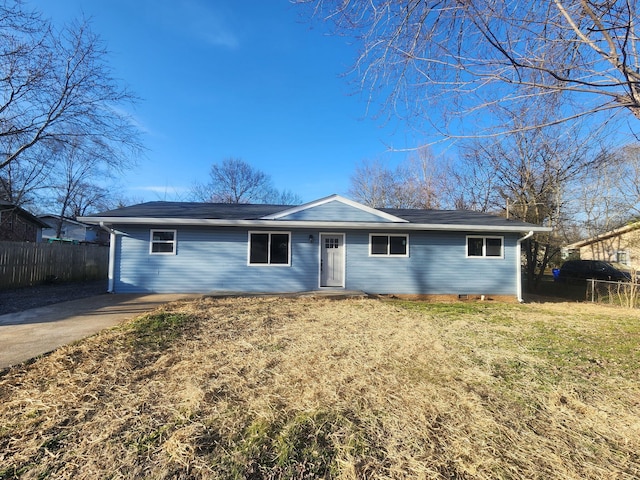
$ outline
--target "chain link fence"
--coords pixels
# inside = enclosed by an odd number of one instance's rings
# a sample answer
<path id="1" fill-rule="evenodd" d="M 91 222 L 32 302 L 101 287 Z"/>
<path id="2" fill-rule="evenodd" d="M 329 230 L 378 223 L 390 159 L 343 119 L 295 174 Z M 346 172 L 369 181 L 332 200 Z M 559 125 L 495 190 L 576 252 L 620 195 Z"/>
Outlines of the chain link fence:
<path id="1" fill-rule="evenodd" d="M 631 308 L 636 308 L 640 306 L 640 283 L 634 274 L 631 281 L 627 282 L 618 282 L 598 280 L 593 279 L 587 280 L 587 289 L 586 293 L 588 302 L 599 303 L 615 305 Z"/>

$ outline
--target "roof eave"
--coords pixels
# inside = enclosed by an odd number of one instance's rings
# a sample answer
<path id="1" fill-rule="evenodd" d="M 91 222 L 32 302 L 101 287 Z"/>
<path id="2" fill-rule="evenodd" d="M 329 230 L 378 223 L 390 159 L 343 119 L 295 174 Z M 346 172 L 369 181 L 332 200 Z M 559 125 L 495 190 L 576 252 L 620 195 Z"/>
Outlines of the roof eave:
<path id="1" fill-rule="evenodd" d="M 90 224 L 148 225 L 179 226 L 203 226 L 236 227 L 300 228 L 356 229 L 397 230 L 426 230 L 449 231 L 522 233 L 531 231 L 538 232 L 550 232 L 552 228 L 533 225 L 496 226 L 490 225 L 456 224 L 440 224 L 380 222 L 350 222 L 316 221 L 254 220 L 199 219 L 142 217 L 81 217 L 81 221 Z"/>
<path id="2" fill-rule="evenodd" d="M 640 222 L 634 222 L 634 223 L 606 232 L 602 234 L 598 235 L 567 245 L 567 248 L 572 249 L 580 248 L 612 238 L 621 235 L 640 229 Z"/>

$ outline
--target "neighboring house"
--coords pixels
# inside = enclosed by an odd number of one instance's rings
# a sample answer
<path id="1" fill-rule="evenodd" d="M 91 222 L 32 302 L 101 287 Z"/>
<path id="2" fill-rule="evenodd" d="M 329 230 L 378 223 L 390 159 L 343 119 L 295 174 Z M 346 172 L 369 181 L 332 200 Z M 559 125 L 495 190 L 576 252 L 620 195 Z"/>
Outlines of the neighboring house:
<path id="1" fill-rule="evenodd" d="M 56 235 L 61 216 L 49 214 L 40 216 L 39 219 L 47 224 L 47 228 L 43 228 L 42 235 L 43 241 L 57 240 L 66 241 L 77 243 L 90 243 L 104 245 L 108 245 L 109 239 L 109 233 L 98 225 L 94 225 L 85 223 L 68 218 L 62 216 L 62 226 L 60 236 Z"/>
<path id="2" fill-rule="evenodd" d="M 18 206 L 0 199 L 0 240 L 5 241 L 16 241 L 37 242 L 41 240 L 42 228 L 49 226 L 27 211 Z"/>
<path id="3" fill-rule="evenodd" d="M 630 224 L 590 238 L 568 245 L 564 251 L 566 252 L 565 257 L 578 257 L 585 260 L 601 260 L 609 262 L 619 263 L 633 269 L 640 269 L 640 222 L 635 222 Z"/>
<path id="4" fill-rule="evenodd" d="M 83 222 L 102 225 L 111 229 L 111 245 L 109 290 L 117 293 L 134 292 L 267 292 L 278 293 L 338 289 L 360 290 L 369 293 L 407 295 L 450 295 L 463 298 L 475 298 L 481 296 L 521 298 L 521 264 L 520 245 L 525 236 L 551 229 L 477 212 L 391 209 L 373 209 L 335 194 L 300 206 L 156 202 L 145 203 L 82 218 Z"/>

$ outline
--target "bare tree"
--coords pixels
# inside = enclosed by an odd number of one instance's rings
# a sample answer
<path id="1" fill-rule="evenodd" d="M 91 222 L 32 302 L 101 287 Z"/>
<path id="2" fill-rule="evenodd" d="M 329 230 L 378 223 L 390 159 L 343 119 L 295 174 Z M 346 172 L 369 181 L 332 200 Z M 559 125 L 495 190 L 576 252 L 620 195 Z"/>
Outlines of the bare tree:
<path id="1" fill-rule="evenodd" d="M 107 186 L 101 186 L 93 184 L 84 183 L 79 185 L 73 197 L 69 202 L 67 213 L 68 216 L 75 219 L 93 212 L 104 211 L 115 208 L 120 204 L 120 201 L 114 198 L 112 190 Z M 143 202 L 131 202 L 130 205 Z"/>
<path id="2" fill-rule="evenodd" d="M 280 192 L 274 188 L 270 177 L 262 171 L 256 169 L 246 162 L 237 158 L 228 158 L 217 164 L 212 164 L 210 172 L 210 180 L 208 184 L 196 183 L 192 189 L 192 195 L 196 200 L 215 203 L 274 203 L 291 204 L 300 203 L 299 197 L 289 191 Z"/>
<path id="3" fill-rule="evenodd" d="M 476 139 L 467 143 L 462 150 L 466 167 L 462 167 L 467 176 L 461 185 L 477 187 L 477 191 L 468 192 L 468 198 L 483 199 L 478 205 L 482 209 L 532 223 L 551 227 L 555 230 L 549 234 L 539 234 L 525 244 L 526 263 L 525 270 L 530 286 L 540 281 L 546 267 L 565 240 L 563 233 L 568 219 L 569 203 L 568 191 L 581 181 L 585 171 L 600 168 L 608 163 L 610 157 L 607 150 L 593 138 L 591 142 L 584 142 L 585 137 L 576 124 L 571 129 L 556 127 L 542 129 L 526 129 L 527 124 L 544 122 L 545 111 L 527 111 L 509 112 L 510 120 L 517 128 L 515 133 L 498 139 Z M 477 178 L 490 179 L 490 184 L 477 183 Z"/>
<path id="4" fill-rule="evenodd" d="M 376 208 L 420 208 L 427 209 L 440 207 L 446 182 L 446 176 L 441 159 L 435 157 L 428 148 L 422 148 L 394 169 L 385 166 L 380 160 L 368 161 L 362 161 L 356 168 L 350 179 L 349 195 L 361 203 Z"/>
<path id="5" fill-rule="evenodd" d="M 280 191 L 274 188 L 273 188 L 270 194 L 265 198 L 265 203 L 283 205 L 297 205 L 302 203 L 301 197 L 297 194 L 290 190 L 286 190 Z"/>
<path id="6" fill-rule="evenodd" d="M 634 1 L 552 0 L 513 2 L 502 0 L 446 0 L 435 2 L 420 0 L 296 0 L 296 3 L 311 4 L 313 16 L 333 23 L 338 33 L 355 37 L 361 51 L 353 68 L 363 87 L 375 95 L 379 93 L 386 95 L 386 106 L 389 111 L 432 123 L 443 135 L 466 136 L 465 127 L 469 125 L 474 136 L 487 136 L 506 133 L 518 127 L 496 123 L 486 110 L 502 106 L 518 110 L 542 97 L 557 97 L 558 107 L 542 124 L 525 126 L 535 128 L 600 113 L 607 115 L 625 111 L 640 119 L 640 80 L 639 3 Z"/>
<path id="7" fill-rule="evenodd" d="M 390 206 L 396 183 L 395 173 L 384 165 L 378 160 L 369 161 L 364 159 L 356 168 L 350 179 L 349 195 L 359 202 L 374 208 L 382 208 Z"/>
<path id="8" fill-rule="evenodd" d="M 107 53 L 98 37 L 92 33 L 87 22 L 74 23 L 60 30 L 55 29 L 51 23 L 35 13 L 28 10 L 21 1 L 5 0 L 0 4 L 0 109 L 0 171 L 50 141 L 57 143 L 77 143 L 79 137 L 88 140 L 79 145 L 90 145 L 93 150 L 99 141 L 104 155 L 130 160 L 141 148 L 138 130 L 122 108 L 136 99 L 115 79 L 106 62 Z"/>
<path id="9" fill-rule="evenodd" d="M 406 164 L 400 167 L 404 181 L 402 190 L 410 201 L 411 208 L 433 209 L 442 207 L 446 202 L 445 193 L 449 188 L 448 165 L 444 156 L 436 157 L 430 148 L 422 147 L 408 157 Z"/>
<path id="10" fill-rule="evenodd" d="M 623 199 L 622 204 L 622 209 L 627 211 L 627 222 L 631 217 L 638 218 L 640 215 L 640 144 L 634 143 L 622 147 L 617 153 L 621 160 L 621 168 L 618 169 L 620 181 L 619 190 Z"/>
<path id="11" fill-rule="evenodd" d="M 113 158 L 105 156 L 101 143 L 86 145 L 86 142 L 91 141 L 80 136 L 72 143 L 58 144 L 58 149 L 52 151 L 54 165 L 48 176 L 50 182 L 47 186 L 47 191 L 53 207 L 57 209 L 59 220 L 56 233 L 59 238 L 63 222 L 63 218 L 81 215 L 91 208 L 101 206 L 103 199 L 107 192 L 104 186 L 107 180 L 114 177 L 123 165 Z"/>
<path id="12" fill-rule="evenodd" d="M 39 146 L 33 148 L 30 153 L 16 160 L 4 168 L 0 170 L 0 199 L 11 202 L 13 205 L 24 206 L 37 204 L 40 197 L 49 184 L 49 179 L 53 166 L 50 154 L 47 148 L 41 148 Z"/>
<path id="13" fill-rule="evenodd" d="M 472 149 L 468 149 L 463 156 L 463 159 L 449 169 L 449 178 L 447 195 L 452 201 L 452 208 L 460 210 L 468 210 L 484 212 L 496 212 L 496 201 L 495 194 L 498 181 L 494 171 L 486 167 L 486 165 Z"/>
<path id="14" fill-rule="evenodd" d="M 584 171 L 579 182 L 574 188 L 575 209 L 580 212 L 582 238 L 595 236 L 619 227 L 631 221 L 637 220 L 640 213 L 640 146 L 632 144 L 611 151 L 606 162 Z"/>

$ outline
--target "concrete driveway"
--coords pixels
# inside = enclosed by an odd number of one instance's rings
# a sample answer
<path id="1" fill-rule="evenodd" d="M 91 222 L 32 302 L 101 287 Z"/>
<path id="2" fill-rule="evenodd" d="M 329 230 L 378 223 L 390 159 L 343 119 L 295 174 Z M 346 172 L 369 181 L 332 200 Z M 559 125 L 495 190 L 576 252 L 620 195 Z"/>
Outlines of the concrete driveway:
<path id="1" fill-rule="evenodd" d="M 115 325 L 125 320 L 139 315 L 172 301 L 189 298 L 197 298 L 199 295 L 175 294 L 153 294 L 145 295 L 123 294 L 105 294 L 31 309 L 20 312 L 0 315 L 0 369 L 18 364 L 72 342 L 89 336 L 101 330 Z"/>

